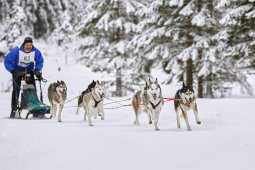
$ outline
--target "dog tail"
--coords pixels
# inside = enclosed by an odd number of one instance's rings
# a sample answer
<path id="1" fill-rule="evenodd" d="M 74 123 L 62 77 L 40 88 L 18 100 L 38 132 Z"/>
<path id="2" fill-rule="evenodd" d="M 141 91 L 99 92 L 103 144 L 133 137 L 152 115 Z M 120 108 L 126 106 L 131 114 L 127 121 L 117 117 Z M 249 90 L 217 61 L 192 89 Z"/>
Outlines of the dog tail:
<path id="1" fill-rule="evenodd" d="M 138 112 L 139 105 L 139 101 L 138 100 L 133 98 L 132 101 L 133 111 L 134 109 L 135 114 L 139 113 Z"/>
<path id="2" fill-rule="evenodd" d="M 177 111 L 177 110 L 180 105 L 179 98 L 180 100 L 179 90 L 176 92 L 175 99 L 178 99 L 174 101 L 174 106 L 176 113 Z"/>
<path id="3" fill-rule="evenodd" d="M 83 95 L 80 95 L 78 99 L 78 107 L 80 107 L 82 103 L 83 97 Z"/>
<path id="4" fill-rule="evenodd" d="M 80 95 L 78 99 L 78 103 L 76 113 L 77 116 L 79 113 L 79 109 L 81 106 L 83 98 L 83 95 Z"/>

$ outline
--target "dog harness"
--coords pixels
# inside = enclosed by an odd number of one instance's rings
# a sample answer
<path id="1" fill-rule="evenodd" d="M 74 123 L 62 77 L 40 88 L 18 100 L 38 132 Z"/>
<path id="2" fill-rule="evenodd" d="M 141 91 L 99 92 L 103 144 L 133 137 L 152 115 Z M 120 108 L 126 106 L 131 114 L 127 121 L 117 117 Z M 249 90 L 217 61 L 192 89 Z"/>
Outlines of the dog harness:
<path id="1" fill-rule="evenodd" d="M 154 105 L 151 101 L 149 101 L 153 109 L 157 109 L 155 108 L 161 103 L 161 99 L 158 104 Z"/>
<path id="2" fill-rule="evenodd" d="M 92 94 L 93 100 L 94 98 L 95 103 L 94 107 L 98 107 L 97 106 L 102 100 L 102 99 L 98 101 L 95 99 L 93 95 Z"/>

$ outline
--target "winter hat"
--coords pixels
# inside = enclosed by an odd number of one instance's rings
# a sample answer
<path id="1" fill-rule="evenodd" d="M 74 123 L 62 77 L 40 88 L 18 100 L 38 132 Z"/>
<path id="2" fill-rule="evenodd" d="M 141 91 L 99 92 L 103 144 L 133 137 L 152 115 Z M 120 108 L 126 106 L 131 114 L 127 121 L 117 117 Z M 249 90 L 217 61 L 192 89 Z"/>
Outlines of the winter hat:
<path id="1" fill-rule="evenodd" d="M 33 43 L 33 41 L 31 37 L 26 37 L 24 40 L 23 45 L 25 45 L 27 43 Z"/>

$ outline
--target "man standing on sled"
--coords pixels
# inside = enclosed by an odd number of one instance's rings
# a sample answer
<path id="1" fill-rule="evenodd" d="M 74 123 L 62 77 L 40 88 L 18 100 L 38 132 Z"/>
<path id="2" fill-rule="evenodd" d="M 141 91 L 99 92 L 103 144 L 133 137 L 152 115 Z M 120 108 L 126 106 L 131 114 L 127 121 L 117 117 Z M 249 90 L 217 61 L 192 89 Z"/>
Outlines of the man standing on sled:
<path id="1" fill-rule="evenodd" d="M 12 93 L 11 110 L 10 118 L 15 118 L 17 110 L 20 90 L 21 82 L 22 79 L 26 79 L 26 74 L 24 73 L 30 73 L 30 77 L 26 83 L 29 84 L 33 84 L 35 88 L 35 83 L 34 74 L 41 81 L 42 77 L 41 71 L 43 67 L 43 63 L 44 61 L 40 51 L 38 49 L 33 46 L 33 42 L 32 38 L 28 37 L 27 36 L 24 40 L 23 44 L 19 47 L 18 46 L 13 49 L 9 52 L 5 58 L 4 63 L 6 70 L 10 72 L 12 74 L 13 80 L 13 89 Z M 43 115 L 40 115 L 40 117 L 44 117 L 44 113 Z"/>

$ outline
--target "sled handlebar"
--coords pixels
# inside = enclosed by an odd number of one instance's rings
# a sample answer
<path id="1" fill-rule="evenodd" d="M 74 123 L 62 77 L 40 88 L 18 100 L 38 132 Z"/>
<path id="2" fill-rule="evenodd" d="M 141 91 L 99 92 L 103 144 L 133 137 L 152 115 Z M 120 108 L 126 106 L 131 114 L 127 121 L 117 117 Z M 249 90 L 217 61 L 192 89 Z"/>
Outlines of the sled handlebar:
<path id="1" fill-rule="evenodd" d="M 41 81 L 45 83 L 48 82 L 46 81 L 48 80 L 43 78 L 39 79 L 38 78 L 34 80 L 39 81 Z"/>
<path id="2" fill-rule="evenodd" d="M 34 72 L 34 71 L 23 71 L 23 76 L 30 76 L 32 72 L 33 74 Z M 39 78 L 34 79 L 37 81 L 41 81 L 45 83 L 46 82 L 48 81 L 42 77 L 41 78 L 37 79 Z"/>

